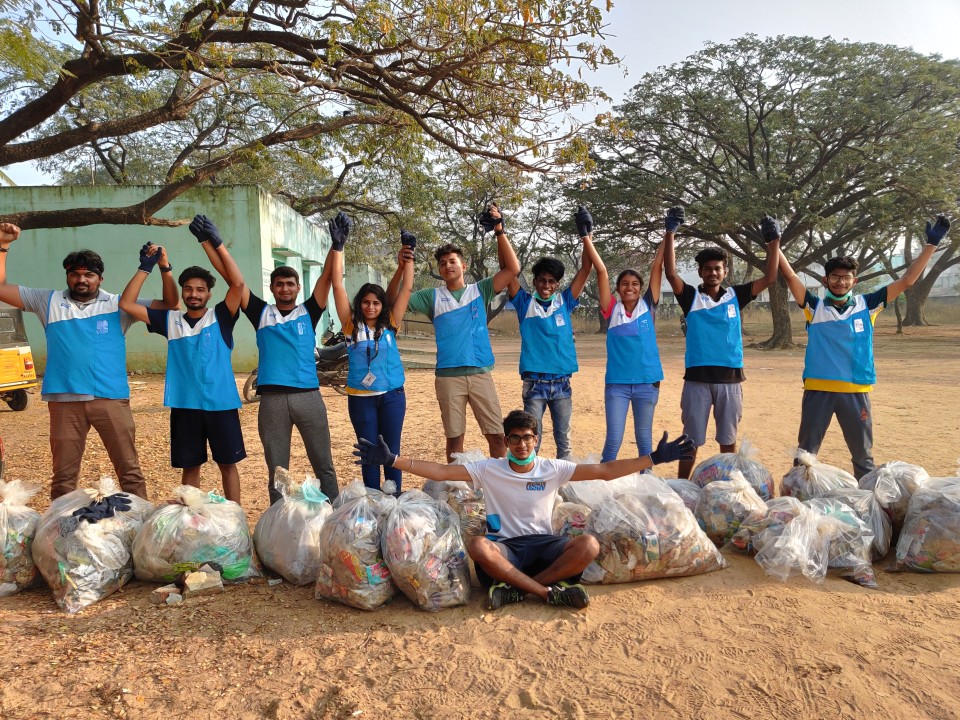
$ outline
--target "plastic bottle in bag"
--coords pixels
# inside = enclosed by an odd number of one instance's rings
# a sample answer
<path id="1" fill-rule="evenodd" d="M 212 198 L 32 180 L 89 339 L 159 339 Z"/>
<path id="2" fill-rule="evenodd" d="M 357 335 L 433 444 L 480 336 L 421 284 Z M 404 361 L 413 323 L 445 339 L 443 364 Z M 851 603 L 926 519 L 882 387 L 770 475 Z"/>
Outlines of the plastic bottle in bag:
<path id="1" fill-rule="evenodd" d="M 721 453 L 708 458 L 697 465 L 691 475 L 690 480 L 699 486 L 703 487 L 714 481 L 731 479 L 731 471 L 739 470 L 763 501 L 769 500 L 772 496 L 774 484 L 772 475 L 769 470 L 756 459 L 758 454 L 756 449 L 745 436 L 736 453 Z"/>
<path id="2" fill-rule="evenodd" d="M 735 533 L 744 519 L 753 512 L 766 512 L 766 505 L 740 471 L 736 469 L 729 471 L 730 480 L 717 480 L 709 483 L 702 489 L 695 513 L 696 518 L 710 539 L 720 547 Z"/>
<path id="3" fill-rule="evenodd" d="M 38 578 L 38 571 L 34 563 L 31 550 L 40 514 L 26 505 L 27 501 L 41 489 L 38 485 L 17 480 L 6 482 L 0 480 L 0 597 L 11 595 L 35 584 Z"/>

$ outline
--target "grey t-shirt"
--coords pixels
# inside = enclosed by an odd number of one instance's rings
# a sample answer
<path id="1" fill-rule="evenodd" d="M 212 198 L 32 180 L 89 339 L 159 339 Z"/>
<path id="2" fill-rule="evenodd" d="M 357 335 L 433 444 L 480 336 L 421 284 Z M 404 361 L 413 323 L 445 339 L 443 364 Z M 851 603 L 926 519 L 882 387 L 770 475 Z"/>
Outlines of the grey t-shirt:
<path id="1" fill-rule="evenodd" d="M 36 314 L 45 329 L 47 325 L 49 304 L 51 295 L 56 291 L 51 289 L 29 288 L 21 286 L 19 289 L 21 301 L 26 311 Z M 43 393 L 42 400 L 48 402 L 73 402 L 94 400 L 95 396 L 87 394 L 57 393 Z M 110 294 L 101 289 L 97 297 L 85 302 L 77 302 L 66 296 L 76 307 L 82 311 L 93 307 L 95 303 L 106 301 L 110 298 Z M 121 309 L 120 314 L 121 330 L 125 334 L 129 328 L 137 319 Z M 137 303 L 148 308 L 154 300 L 147 298 L 138 298 Z"/>

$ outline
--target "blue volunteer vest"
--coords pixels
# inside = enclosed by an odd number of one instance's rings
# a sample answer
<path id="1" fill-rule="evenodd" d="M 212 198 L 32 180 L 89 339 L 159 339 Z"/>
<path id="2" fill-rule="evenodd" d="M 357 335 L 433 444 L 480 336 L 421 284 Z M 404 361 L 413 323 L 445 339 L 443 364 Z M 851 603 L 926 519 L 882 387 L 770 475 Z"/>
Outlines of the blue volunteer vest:
<path id="1" fill-rule="evenodd" d="M 382 329 L 380 339 L 374 342 L 373 331 L 363 325 L 357 329 L 357 340 L 348 337 L 349 368 L 347 382 L 349 388 L 361 391 L 385 392 L 402 387 L 405 381 L 405 375 L 396 342 L 395 332 L 387 328 Z M 362 382 L 369 372 L 375 376 L 375 381 L 368 387 Z M 368 364 L 368 349 L 370 359 Z"/>
<path id="2" fill-rule="evenodd" d="M 182 311 L 168 311 L 167 328 L 168 350 L 164 399 L 164 405 L 173 408 L 218 411 L 240 408 L 241 404 L 231 364 L 231 348 L 224 343 L 214 309 L 208 309 L 203 317 L 191 328 Z"/>
<path id="3" fill-rule="evenodd" d="M 519 364 L 520 374 L 527 372 L 560 375 L 570 375 L 578 371 L 578 365 L 571 321 L 571 306 L 566 301 L 563 293 L 557 293 L 545 309 L 535 298 L 527 294 L 527 306 L 524 315 L 518 318 L 521 337 L 521 350 Z"/>
<path id="4" fill-rule="evenodd" d="M 45 332 L 47 343 L 47 363 L 42 386 L 42 394 L 68 393 L 86 394 L 109 399 L 128 399 L 130 395 L 126 372 L 125 342 L 120 321 L 119 296 L 102 292 L 94 303 L 81 310 L 69 298 L 68 291 L 53 291 L 49 299 Z"/>
<path id="5" fill-rule="evenodd" d="M 701 366 L 716 366 L 734 368 L 743 368 L 743 355 L 740 310 L 735 290 L 731 287 L 716 301 L 696 289 L 694 299 L 686 318 L 687 323 L 685 364 L 687 368 Z"/>
<path id="6" fill-rule="evenodd" d="M 319 387 L 314 354 L 316 335 L 309 312 L 303 305 L 299 305 L 286 315 L 281 314 L 274 303 L 263 308 L 256 332 L 256 338 L 259 354 L 257 381 L 259 385 L 276 385 L 299 388 L 312 389 Z"/>
<path id="7" fill-rule="evenodd" d="M 873 385 L 876 381 L 873 350 L 873 319 L 883 306 L 878 306 L 873 313 L 869 310 L 863 297 L 858 295 L 855 299 L 854 306 L 842 316 L 832 304 L 825 301 L 818 302 L 811 321 L 807 324 L 808 340 L 805 356 L 804 378 L 841 381 L 861 385 Z"/>
<path id="8" fill-rule="evenodd" d="M 440 369 L 458 367 L 484 367 L 493 365 L 495 361 L 490 342 L 486 322 L 486 312 L 483 296 L 476 284 L 467 285 L 458 303 L 446 286 L 434 289 L 433 320 L 437 350 L 437 360 L 436 367 Z"/>
<path id="9" fill-rule="evenodd" d="M 659 382 L 664 378 L 656 337 L 654 318 L 650 308 L 644 300 L 640 299 L 635 307 L 633 316 L 628 316 L 619 298 L 612 308 L 606 339 L 607 359 L 605 379 L 606 384 L 645 384 Z"/>

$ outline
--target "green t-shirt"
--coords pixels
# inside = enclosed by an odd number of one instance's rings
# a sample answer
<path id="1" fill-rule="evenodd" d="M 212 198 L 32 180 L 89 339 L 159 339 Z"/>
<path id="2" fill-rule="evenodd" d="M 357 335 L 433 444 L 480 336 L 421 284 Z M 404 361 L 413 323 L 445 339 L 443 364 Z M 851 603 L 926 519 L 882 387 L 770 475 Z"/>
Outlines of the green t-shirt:
<path id="1" fill-rule="evenodd" d="M 434 288 L 428 288 L 412 293 L 408 303 L 408 310 L 417 313 L 425 315 L 433 322 Z M 494 365 L 480 367 L 470 366 L 436 369 L 436 375 L 440 377 L 456 377 L 480 374 L 492 371 Z M 496 295 L 493 285 L 493 278 L 489 277 L 481 280 L 476 284 L 486 307 Z M 455 300 L 459 301 L 468 286 L 450 292 Z"/>

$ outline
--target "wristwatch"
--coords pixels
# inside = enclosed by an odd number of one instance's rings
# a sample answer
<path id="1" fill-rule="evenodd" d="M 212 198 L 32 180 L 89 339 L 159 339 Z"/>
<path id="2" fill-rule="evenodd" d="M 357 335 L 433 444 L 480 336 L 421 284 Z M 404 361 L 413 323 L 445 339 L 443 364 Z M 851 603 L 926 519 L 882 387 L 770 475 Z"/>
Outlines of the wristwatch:
<path id="1" fill-rule="evenodd" d="M 172 264 L 171 264 L 164 266 L 158 264 L 158 269 L 162 272 L 171 272 L 172 270 Z"/>

